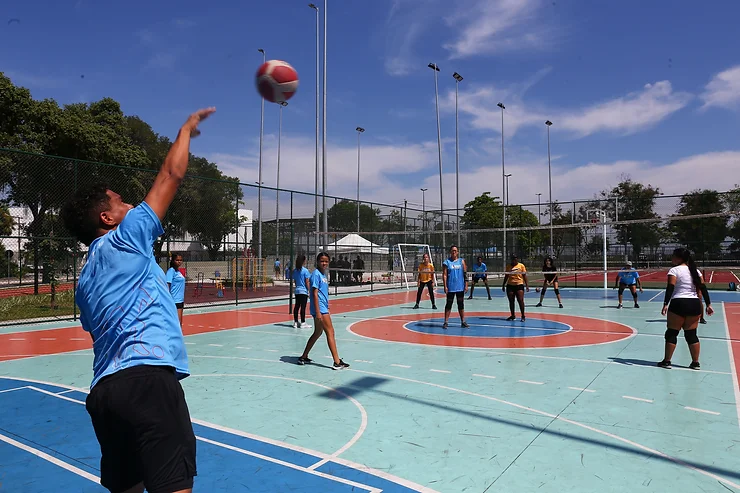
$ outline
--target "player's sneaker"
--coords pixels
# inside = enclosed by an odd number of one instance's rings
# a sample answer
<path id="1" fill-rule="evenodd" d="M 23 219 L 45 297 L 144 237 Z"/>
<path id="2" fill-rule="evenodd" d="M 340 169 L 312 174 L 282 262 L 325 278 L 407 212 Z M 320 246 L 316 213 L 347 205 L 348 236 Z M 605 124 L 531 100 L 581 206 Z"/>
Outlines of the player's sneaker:
<path id="1" fill-rule="evenodd" d="M 658 365 L 656 366 L 667 369 L 671 369 L 671 361 L 666 361 L 664 360 L 656 364 Z"/>
<path id="2" fill-rule="evenodd" d="M 350 365 L 344 362 L 340 358 L 340 362 L 338 363 L 334 363 L 332 368 L 334 369 L 332 370 L 340 370 L 344 369 L 349 368 Z"/>
<path id="3" fill-rule="evenodd" d="M 311 359 L 302 357 L 299 357 L 297 362 L 299 365 L 303 365 L 312 363 L 313 362 Z"/>

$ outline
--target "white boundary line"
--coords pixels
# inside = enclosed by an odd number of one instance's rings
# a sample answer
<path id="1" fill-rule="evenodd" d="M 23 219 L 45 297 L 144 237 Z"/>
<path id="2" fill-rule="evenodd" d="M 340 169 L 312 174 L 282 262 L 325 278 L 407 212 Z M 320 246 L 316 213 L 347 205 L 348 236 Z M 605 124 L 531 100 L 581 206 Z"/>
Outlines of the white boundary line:
<path id="1" fill-rule="evenodd" d="M 727 303 L 723 303 L 722 307 L 726 330 L 729 359 L 731 374 L 731 379 L 733 383 L 734 391 L 735 403 L 738 421 L 738 425 L 740 428 L 740 385 L 738 381 L 738 376 L 737 372 L 738 370 L 735 365 L 734 353 L 732 345 L 733 341 L 732 341 L 729 329 L 729 322 L 727 316 Z"/>
<path id="2" fill-rule="evenodd" d="M 621 396 L 625 399 L 644 402 L 648 403 L 652 403 L 655 402 L 651 399 L 648 399 L 636 397 L 625 395 Z"/>
<path id="3" fill-rule="evenodd" d="M 734 276 L 738 283 L 740 283 L 740 277 L 738 277 L 737 273 L 736 275 L 734 271 L 730 271 L 733 276 Z"/>
<path id="4" fill-rule="evenodd" d="M 648 302 L 651 302 L 665 292 L 665 290 L 663 290 L 648 300 Z"/>
<path id="5" fill-rule="evenodd" d="M 740 490 L 740 485 L 724 478 L 687 463 L 677 458 L 622 437 L 564 417 L 498 398 L 429 382 L 400 377 L 373 372 L 353 369 L 348 370 L 353 372 L 377 376 L 430 386 L 463 394 L 482 398 L 510 406 L 573 425 L 593 432 L 621 442 L 649 453 L 671 461 L 678 465 L 685 467 L 724 484 Z"/>
<path id="6" fill-rule="evenodd" d="M 9 388 L 11 389 L 0 390 L 0 394 L 14 391 L 21 390 L 29 387 L 25 386 L 21 386 L 23 387 Z"/>
<path id="7" fill-rule="evenodd" d="M 12 439 L 4 435 L 0 434 L 0 440 L 10 445 L 34 455 L 51 463 L 75 474 L 98 484 L 100 483 L 100 478 L 70 464 L 39 450 Z"/>
<path id="8" fill-rule="evenodd" d="M 229 445 L 213 440 L 200 437 L 196 437 L 198 440 L 233 451 L 257 458 L 303 472 L 341 483 L 352 486 L 354 488 L 360 488 L 371 493 L 382 493 L 381 489 L 371 487 L 363 484 L 317 471 L 311 468 L 312 466 L 308 468 L 304 467 L 288 462 Z"/>
<path id="9" fill-rule="evenodd" d="M 684 409 L 713 415 L 719 415 L 722 413 L 702 409 L 686 406 L 685 405 Z"/>
<path id="10" fill-rule="evenodd" d="M 273 445 L 324 459 L 332 457 L 325 453 L 288 443 L 256 435 L 191 417 L 191 422 L 203 426 L 257 441 Z M 439 493 L 438 491 L 374 468 L 338 457 L 333 457 L 330 461 L 363 472 L 408 488 L 420 493 Z M 58 387 L 87 394 L 90 391 L 68 385 L 33 379 L 7 376 L 0 376 L 2 378 Z M 259 360 L 252 358 L 237 358 L 278 363 L 283 363 L 278 360 Z M 75 401 L 80 404 L 85 404 L 80 401 Z"/>

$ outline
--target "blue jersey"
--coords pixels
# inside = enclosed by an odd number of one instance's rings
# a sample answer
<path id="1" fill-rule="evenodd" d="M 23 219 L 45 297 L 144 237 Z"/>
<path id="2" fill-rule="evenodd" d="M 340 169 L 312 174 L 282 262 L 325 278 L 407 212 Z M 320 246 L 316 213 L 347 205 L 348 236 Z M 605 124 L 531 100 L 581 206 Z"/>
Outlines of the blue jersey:
<path id="1" fill-rule="evenodd" d="M 166 274 L 166 281 L 170 286 L 170 292 L 175 303 L 180 303 L 184 302 L 185 290 L 185 284 L 186 280 L 180 271 L 170 267 Z"/>
<path id="2" fill-rule="evenodd" d="M 479 266 L 477 263 L 473 265 L 473 270 L 476 274 L 475 275 L 476 278 L 481 279 L 486 277 L 486 273 L 487 267 L 485 263 L 481 263 Z"/>
<path id="3" fill-rule="evenodd" d="M 310 314 L 315 317 L 317 314 L 317 308 L 315 305 L 313 294 L 313 290 L 316 289 L 318 293 L 319 313 L 324 314 L 329 313 L 328 300 L 328 282 L 326 276 L 317 268 L 312 272 L 310 279 L 311 290 L 312 290 L 310 298 Z"/>
<path id="4" fill-rule="evenodd" d="M 632 269 L 623 268 L 618 274 L 619 278 L 619 283 L 627 285 L 632 285 L 636 284 L 638 277 L 639 279 L 639 274 L 636 270 Z"/>
<path id="5" fill-rule="evenodd" d="M 309 295 L 308 290 L 306 287 L 306 283 L 305 281 L 311 277 L 310 273 L 307 268 L 301 266 L 301 270 L 297 269 L 293 271 L 293 275 L 292 277 L 295 284 L 295 289 L 294 293 L 296 294 Z"/>
<path id="6" fill-rule="evenodd" d="M 443 265 L 447 267 L 447 288 L 448 292 L 461 292 L 465 290 L 465 273 L 463 270 L 462 259 L 459 258 L 454 261 L 449 258 L 445 260 Z"/>
<path id="7" fill-rule="evenodd" d="M 94 355 L 92 387 L 103 377 L 123 369 L 139 365 L 157 365 L 174 367 L 180 379 L 189 375 L 187 354 L 174 300 L 169 291 L 163 270 L 154 260 L 153 243 L 164 231 L 158 218 L 149 205 L 143 202 L 129 212 L 118 227 L 93 241 L 89 248 L 87 261 L 80 273 L 76 296 L 82 327 L 92 335 Z"/>

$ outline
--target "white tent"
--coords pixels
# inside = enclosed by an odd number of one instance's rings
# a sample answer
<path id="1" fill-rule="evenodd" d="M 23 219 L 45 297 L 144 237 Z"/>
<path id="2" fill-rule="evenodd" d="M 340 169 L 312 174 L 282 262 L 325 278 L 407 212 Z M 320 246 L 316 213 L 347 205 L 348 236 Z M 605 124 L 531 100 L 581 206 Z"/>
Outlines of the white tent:
<path id="1" fill-rule="evenodd" d="M 335 253 L 350 253 L 377 254 L 386 255 L 390 252 L 388 248 L 377 245 L 357 234 L 350 234 L 326 246 L 326 250 L 331 256 Z"/>

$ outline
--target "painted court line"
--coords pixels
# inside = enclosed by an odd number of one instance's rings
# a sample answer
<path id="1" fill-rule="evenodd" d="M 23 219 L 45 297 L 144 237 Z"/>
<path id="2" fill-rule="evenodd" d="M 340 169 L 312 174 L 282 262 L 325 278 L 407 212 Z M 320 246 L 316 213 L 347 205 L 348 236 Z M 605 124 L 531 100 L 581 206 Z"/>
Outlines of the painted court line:
<path id="1" fill-rule="evenodd" d="M 665 292 L 664 290 L 662 291 L 661 291 L 657 294 L 648 300 L 648 302 L 651 302 Z"/>
<path id="2" fill-rule="evenodd" d="M 572 425 L 618 441 L 646 452 L 663 458 L 676 464 L 694 471 L 702 475 L 713 479 L 723 484 L 740 490 L 740 485 L 713 473 L 687 463 L 682 460 L 615 434 L 607 432 L 586 424 L 557 415 L 502 399 L 490 396 L 430 382 L 367 371 L 351 369 L 348 371 L 364 374 L 394 379 L 433 387 L 441 389 L 481 398 L 527 411 Z"/>
<path id="3" fill-rule="evenodd" d="M 32 447 L 26 445 L 4 435 L 0 434 L 0 440 L 10 445 L 30 453 L 53 464 L 84 478 L 99 484 L 100 478 L 50 455 Z"/>
<path id="4" fill-rule="evenodd" d="M 357 359 L 353 361 L 361 363 L 366 363 L 371 364 L 372 362 L 373 361 L 365 360 L 361 360 Z"/>
<path id="5" fill-rule="evenodd" d="M 523 383 L 535 385 L 544 385 L 544 382 L 540 382 L 525 380 L 518 380 L 518 382 Z"/>
<path id="6" fill-rule="evenodd" d="M 2 390 L 1 389 L 0 394 L 15 391 L 24 389 L 28 388 L 25 386 L 21 386 L 23 387 L 19 387 Z"/>
<path id="7" fill-rule="evenodd" d="M 596 391 L 594 390 L 582 388 L 574 387 L 568 387 L 569 389 L 579 391 L 591 393 L 595 393 Z"/>
<path id="8" fill-rule="evenodd" d="M 323 473 L 291 463 L 240 448 L 202 437 L 196 436 L 198 440 L 230 450 L 257 458 L 306 473 L 318 476 L 327 479 L 333 480 L 356 488 L 360 488 L 371 493 L 381 493 L 382 490 L 348 480 Z"/>
<path id="9" fill-rule="evenodd" d="M 429 371 L 431 372 L 442 373 L 449 374 L 452 372 L 447 370 L 430 369 Z"/>
<path id="10" fill-rule="evenodd" d="M 23 338 L 10 338 L 7 340 L 12 341 L 24 341 L 27 339 Z"/>
<path id="11" fill-rule="evenodd" d="M 738 425 L 740 428 L 740 382 L 739 384 L 740 375 L 738 375 L 738 369 L 736 365 L 734 350 L 733 349 L 732 334 L 730 330 L 730 325 L 727 313 L 727 304 L 723 304 L 723 311 L 726 331 L 729 356 L 729 360 L 732 379 L 734 389 L 735 403 L 738 420 Z"/>
<path id="12" fill-rule="evenodd" d="M 390 366 L 402 368 L 411 368 L 411 366 L 405 365 L 395 364 L 391 364 Z"/>
<path id="13" fill-rule="evenodd" d="M 87 339 L 83 338 L 71 338 L 68 340 L 73 341 L 84 341 Z"/>
<path id="14" fill-rule="evenodd" d="M 474 377 L 486 378 L 490 379 L 494 379 L 497 377 L 488 375 L 480 374 L 473 374 Z"/>
<path id="15" fill-rule="evenodd" d="M 86 403 L 82 401 L 52 392 L 32 386 L 28 386 L 28 389 L 30 389 L 50 396 L 65 400 L 79 404 L 86 405 Z"/>
<path id="16" fill-rule="evenodd" d="M 54 341 L 57 339 L 55 338 L 40 338 L 41 341 Z"/>
<path id="17" fill-rule="evenodd" d="M 197 343 L 191 342 L 185 342 L 186 345 L 194 345 Z"/>
<path id="18" fill-rule="evenodd" d="M 624 395 L 622 397 L 626 399 L 644 402 L 651 403 L 655 402 L 654 401 L 650 399 L 647 399 L 636 397 Z"/>
<path id="19" fill-rule="evenodd" d="M 685 406 L 684 409 L 713 415 L 720 415 L 720 413 L 718 412 L 700 409 L 687 406 Z"/>

